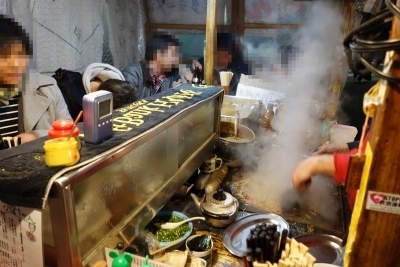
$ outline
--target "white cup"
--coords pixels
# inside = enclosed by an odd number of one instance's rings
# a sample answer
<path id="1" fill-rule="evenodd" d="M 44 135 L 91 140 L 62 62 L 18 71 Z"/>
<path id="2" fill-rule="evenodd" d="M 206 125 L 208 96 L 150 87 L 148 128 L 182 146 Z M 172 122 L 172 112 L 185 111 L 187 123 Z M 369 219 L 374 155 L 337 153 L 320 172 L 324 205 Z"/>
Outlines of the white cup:
<path id="1" fill-rule="evenodd" d="M 208 159 L 203 162 L 203 163 L 200 167 L 200 171 L 206 173 L 211 173 L 217 170 L 219 170 L 222 166 L 223 161 L 222 160 L 221 158 L 218 158 L 216 154 L 212 154 Z"/>
<path id="2" fill-rule="evenodd" d="M 331 127 L 330 132 L 330 143 L 333 144 L 343 144 L 348 143 L 354 141 L 358 131 L 356 127 L 346 125 L 336 124 Z"/>
<path id="3" fill-rule="evenodd" d="M 186 250 L 188 251 L 189 255 L 200 258 L 206 261 L 207 265 L 205 266 L 211 266 L 212 260 L 212 256 L 213 242 L 211 238 L 211 247 L 209 250 L 205 251 L 190 251 L 188 247 L 188 242 L 196 237 L 200 236 L 202 235 L 192 235 L 194 236 L 190 236 L 186 241 Z"/>

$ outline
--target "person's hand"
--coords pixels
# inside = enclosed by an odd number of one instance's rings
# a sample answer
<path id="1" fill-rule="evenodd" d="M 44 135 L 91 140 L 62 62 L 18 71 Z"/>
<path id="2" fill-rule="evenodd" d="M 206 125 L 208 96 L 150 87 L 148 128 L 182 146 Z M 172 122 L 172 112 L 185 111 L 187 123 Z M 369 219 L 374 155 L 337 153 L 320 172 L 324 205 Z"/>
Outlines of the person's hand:
<path id="1" fill-rule="evenodd" d="M 325 144 L 327 145 L 320 146 L 317 151 L 312 154 L 313 155 L 332 154 L 336 152 L 348 152 L 349 150 L 349 148 L 347 144 Z"/>
<path id="2" fill-rule="evenodd" d="M 311 183 L 312 176 L 316 173 L 315 167 L 316 169 L 315 159 L 314 157 L 310 157 L 297 164 L 292 171 L 292 181 L 294 189 L 300 191 L 307 189 Z"/>
<path id="3" fill-rule="evenodd" d="M 316 156 L 309 157 L 302 161 L 293 168 L 292 173 L 292 179 L 293 187 L 297 190 L 301 191 L 306 189 L 310 186 L 312 177 L 317 174 L 322 175 L 334 176 L 336 169 L 335 170 L 334 155 L 318 155 Z"/>
<path id="4" fill-rule="evenodd" d="M 182 84 L 182 80 L 180 79 L 177 81 L 172 82 L 172 88 L 173 88 L 181 84 Z"/>
<path id="5" fill-rule="evenodd" d="M 192 68 L 194 71 L 197 66 L 201 71 L 202 67 L 202 66 L 200 62 L 196 60 L 193 60 L 192 64 Z"/>
<path id="6" fill-rule="evenodd" d="M 34 140 L 38 138 L 37 137 L 34 133 L 22 133 L 18 135 L 17 136 L 21 138 L 21 144 L 23 144 Z"/>
<path id="7" fill-rule="evenodd" d="M 189 82 L 187 83 L 191 83 L 193 78 L 193 73 L 189 71 L 187 71 L 186 73 L 185 71 L 184 78 Z"/>

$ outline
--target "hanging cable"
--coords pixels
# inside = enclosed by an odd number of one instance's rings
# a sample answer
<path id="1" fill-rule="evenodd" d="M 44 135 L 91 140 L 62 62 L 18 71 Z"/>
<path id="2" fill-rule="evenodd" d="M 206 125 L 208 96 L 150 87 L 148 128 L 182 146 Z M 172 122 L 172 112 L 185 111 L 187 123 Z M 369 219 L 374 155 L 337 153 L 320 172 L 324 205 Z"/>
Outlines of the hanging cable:
<path id="1" fill-rule="evenodd" d="M 400 39 L 388 40 L 389 34 L 391 27 L 393 15 L 394 15 L 400 19 L 400 8 L 395 5 L 395 0 L 385 0 L 387 8 L 376 14 L 370 19 L 349 33 L 345 38 L 343 42 L 345 52 L 350 70 L 357 76 L 363 78 L 372 73 L 382 79 L 384 79 L 390 82 L 400 83 L 400 78 L 387 74 L 377 68 L 383 61 L 386 52 L 400 50 Z M 358 55 L 360 61 L 365 68 L 366 69 L 358 69 L 353 60 L 354 53 Z M 376 53 L 382 53 L 383 55 L 374 62 L 372 62 Z"/>

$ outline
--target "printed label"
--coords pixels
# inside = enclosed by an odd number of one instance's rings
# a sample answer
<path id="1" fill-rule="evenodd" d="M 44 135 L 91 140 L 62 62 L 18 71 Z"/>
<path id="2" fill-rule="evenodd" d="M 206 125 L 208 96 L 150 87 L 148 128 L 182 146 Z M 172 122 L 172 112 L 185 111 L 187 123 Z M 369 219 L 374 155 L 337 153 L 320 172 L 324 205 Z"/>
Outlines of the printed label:
<path id="1" fill-rule="evenodd" d="M 140 101 L 131 104 L 121 108 L 117 110 L 122 113 L 117 117 L 113 118 L 113 131 L 118 132 L 124 132 L 132 130 L 132 127 L 139 126 L 143 124 L 147 120 L 147 116 L 156 112 L 160 113 L 164 113 L 165 110 L 184 102 L 189 99 L 192 99 L 194 96 L 202 94 L 202 92 L 197 92 L 183 89 L 178 92 L 172 95 L 167 95 L 153 101 L 149 101 L 144 99 Z"/>
<path id="2" fill-rule="evenodd" d="M 396 214 L 400 214 L 400 195 L 384 193 L 380 192 L 372 191 L 368 191 L 366 205 L 366 209 L 376 211 L 389 213 Z"/>
<path id="3" fill-rule="evenodd" d="M 0 266 L 12 266 L 21 267 L 44 266 L 43 260 L 42 237 L 42 219 L 40 211 L 28 208 L 9 205 L 0 201 Z"/>

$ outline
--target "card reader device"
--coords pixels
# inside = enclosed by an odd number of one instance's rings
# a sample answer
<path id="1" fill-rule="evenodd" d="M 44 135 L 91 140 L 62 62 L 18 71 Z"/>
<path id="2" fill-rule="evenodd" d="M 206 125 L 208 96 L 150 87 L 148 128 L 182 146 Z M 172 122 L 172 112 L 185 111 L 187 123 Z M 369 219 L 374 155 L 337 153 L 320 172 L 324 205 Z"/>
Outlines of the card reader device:
<path id="1" fill-rule="evenodd" d="M 112 137 L 113 135 L 113 120 L 112 116 L 113 106 L 113 97 L 112 93 L 104 90 L 100 90 L 85 95 L 82 100 L 83 114 L 84 141 L 88 143 L 97 144 L 102 142 Z"/>

